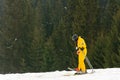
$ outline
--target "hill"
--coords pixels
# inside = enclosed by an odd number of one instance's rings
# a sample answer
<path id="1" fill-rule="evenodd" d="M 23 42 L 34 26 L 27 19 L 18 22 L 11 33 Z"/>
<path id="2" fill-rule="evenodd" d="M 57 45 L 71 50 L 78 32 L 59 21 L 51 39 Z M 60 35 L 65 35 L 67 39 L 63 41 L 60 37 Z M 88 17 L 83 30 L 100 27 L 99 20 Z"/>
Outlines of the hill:
<path id="1" fill-rule="evenodd" d="M 107 68 L 105 69 L 95 69 L 95 73 L 91 74 L 77 75 L 73 76 L 75 75 L 67 76 L 64 75 L 70 74 L 74 74 L 75 71 L 59 71 L 47 72 L 33 73 L 25 73 L 19 74 L 21 73 L 16 73 L 12 74 L 14 73 L 8 74 L 0 74 L 0 80 L 120 80 L 120 68 Z M 91 71 L 89 68 L 88 72 L 92 72 Z"/>

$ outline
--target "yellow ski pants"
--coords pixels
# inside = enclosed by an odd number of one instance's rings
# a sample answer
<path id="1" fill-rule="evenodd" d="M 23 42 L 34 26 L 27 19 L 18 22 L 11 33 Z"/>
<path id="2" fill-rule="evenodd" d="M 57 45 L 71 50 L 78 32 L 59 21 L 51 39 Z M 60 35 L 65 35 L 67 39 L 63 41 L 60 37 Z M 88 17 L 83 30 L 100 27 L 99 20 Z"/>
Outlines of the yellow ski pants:
<path id="1" fill-rule="evenodd" d="M 86 69 L 84 61 L 87 53 L 87 49 L 85 48 L 83 51 L 79 50 L 78 59 L 78 69 L 82 71 L 82 72 L 86 72 Z"/>

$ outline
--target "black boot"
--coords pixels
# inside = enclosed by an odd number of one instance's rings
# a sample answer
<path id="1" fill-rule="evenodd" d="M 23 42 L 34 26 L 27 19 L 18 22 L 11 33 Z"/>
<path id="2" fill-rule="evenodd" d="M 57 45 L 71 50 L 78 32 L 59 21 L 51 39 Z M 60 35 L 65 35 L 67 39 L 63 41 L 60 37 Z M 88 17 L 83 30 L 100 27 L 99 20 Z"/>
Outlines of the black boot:
<path id="1" fill-rule="evenodd" d="M 77 71 L 74 75 L 80 75 L 82 72 L 81 71 Z"/>
<path id="2" fill-rule="evenodd" d="M 87 74 L 87 71 L 83 72 L 79 71 L 74 74 L 75 75 Z"/>

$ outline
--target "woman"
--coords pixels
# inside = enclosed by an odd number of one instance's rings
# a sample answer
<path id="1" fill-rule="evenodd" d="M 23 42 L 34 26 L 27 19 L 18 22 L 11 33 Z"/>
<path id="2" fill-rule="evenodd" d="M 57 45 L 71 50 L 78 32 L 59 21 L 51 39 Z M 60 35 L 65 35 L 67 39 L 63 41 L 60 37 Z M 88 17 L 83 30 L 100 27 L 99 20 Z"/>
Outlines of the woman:
<path id="1" fill-rule="evenodd" d="M 84 61 L 86 56 L 87 52 L 86 44 L 83 38 L 82 38 L 76 34 L 75 33 L 72 37 L 72 39 L 76 44 L 76 52 L 78 56 L 78 67 L 76 69 L 77 72 L 75 73 L 78 74 L 82 72 L 83 73 L 87 73 Z"/>

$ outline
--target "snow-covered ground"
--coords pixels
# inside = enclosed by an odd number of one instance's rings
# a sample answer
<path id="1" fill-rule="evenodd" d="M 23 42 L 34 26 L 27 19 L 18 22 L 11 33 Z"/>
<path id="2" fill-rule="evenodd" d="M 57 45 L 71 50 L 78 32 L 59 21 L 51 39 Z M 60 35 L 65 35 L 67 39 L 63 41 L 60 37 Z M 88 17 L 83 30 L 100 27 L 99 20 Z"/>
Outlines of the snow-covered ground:
<path id="1" fill-rule="evenodd" d="M 69 76 L 65 76 L 69 74 L 73 74 L 76 72 L 72 71 L 61 71 L 47 72 L 33 73 L 27 73 L 19 74 L 21 73 L 9 74 L 0 74 L 0 80 L 120 80 L 120 68 L 108 68 L 104 69 L 97 69 L 93 70 L 96 72 L 92 74 L 77 75 L 73 76 L 74 75 Z M 86 70 L 89 72 L 88 73 L 92 71 L 90 70 Z"/>

